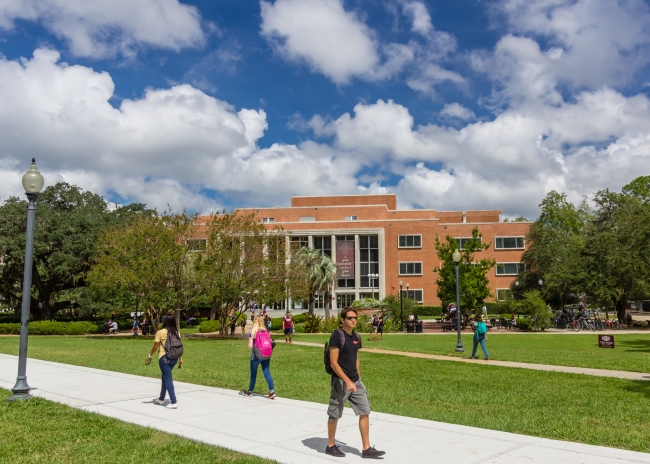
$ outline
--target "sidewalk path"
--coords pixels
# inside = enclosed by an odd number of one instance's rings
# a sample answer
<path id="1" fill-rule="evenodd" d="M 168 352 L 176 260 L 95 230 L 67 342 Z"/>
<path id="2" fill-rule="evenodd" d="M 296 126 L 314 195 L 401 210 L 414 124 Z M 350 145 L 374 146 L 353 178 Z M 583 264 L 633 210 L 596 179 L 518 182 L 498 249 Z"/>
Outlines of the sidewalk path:
<path id="1" fill-rule="evenodd" d="M 467 358 L 440 355 L 373 348 L 363 348 L 359 350 L 364 352 L 395 355 L 409 357 L 477 364 L 487 364 L 496 366 L 568 373 L 617 378 L 631 380 L 642 380 L 646 381 L 650 380 L 650 374 L 646 373 L 577 367 L 527 363 L 508 361 L 483 360 L 481 359 L 474 360 Z M 294 345 L 310 346 L 323 348 L 323 343 L 293 341 Z"/>
<path id="2" fill-rule="evenodd" d="M 358 421 L 349 407 L 339 422 L 338 437 L 341 449 L 349 455 L 343 460 L 324 455 L 326 443 L 326 405 L 281 398 L 269 401 L 265 396 L 245 397 L 240 392 L 179 382 L 175 382 L 179 406 L 178 410 L 168 410 L 150 403 L 160 390 L 160 380 L 78 366 L 29 359 L 27 365 L 28 379 L 33 395 L 132 423 L 157 429 L 207 443 L 287 463 L 361 462 Z M 383 463 L 394 463 L 517 464 L 521 463 L 560 464 L 603 464 L 650 463 L 650 454 L 540 438 L 379 413 L 371 413 L 371 441 L 379 449 L 388 451 Z M 0 387 L 10 389 L 14 386 L 17 369 L 17 356 L 0 354 Z M 251 424 L 268 424 L 263 427 Z"/>

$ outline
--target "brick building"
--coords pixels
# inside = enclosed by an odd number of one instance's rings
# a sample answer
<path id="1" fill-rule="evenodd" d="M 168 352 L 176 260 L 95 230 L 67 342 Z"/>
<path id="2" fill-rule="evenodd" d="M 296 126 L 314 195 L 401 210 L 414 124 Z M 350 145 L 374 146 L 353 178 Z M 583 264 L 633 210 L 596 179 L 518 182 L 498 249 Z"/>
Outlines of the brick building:
<path id="1" fill-rule="evenodd" d="M 435 282 L 437 275 L 432 270 L 440 265 L 435 248 L 435 239 L 438 234 L 443 241 L 448 234 L 460 241 L 471 236 L 472 229 L 476 226 L 483 235 L 483 242 L 492 244 L 488 250 L 476 253 L 477 257 L 493 257 L 498 265 L 489 272 L 490 290 L 497 298 L 515 279 L 520 270 L 521 256 L 525 248 L 524 238 L 530 227 L 530 222 L 500 222 L 500 210 L 440 212 L 435 210 L 398 210 L 395 194 L 381 195 L 326 196 L 320 197 L 292 197 L 291 207 L 245 209 L 241 212 L 253 212 L 258 219 L 270 227 L 280 226 L 288 232 L 295 245 L 319 248 L 341 266 L 341 274 L 336 291 L 336 306 L 340 308 L 350 304 L 353 300 L 374 295 L 380 299 L 391 293 L 398 294 L 400 280 L 405 291 L 408 282 L 408 296 L 425 305 L 440 305 Z M 323 295 L 317 302 L 317 307 L 323 307 Z M 379 278 L 369 278 L 376 273 Z"/>

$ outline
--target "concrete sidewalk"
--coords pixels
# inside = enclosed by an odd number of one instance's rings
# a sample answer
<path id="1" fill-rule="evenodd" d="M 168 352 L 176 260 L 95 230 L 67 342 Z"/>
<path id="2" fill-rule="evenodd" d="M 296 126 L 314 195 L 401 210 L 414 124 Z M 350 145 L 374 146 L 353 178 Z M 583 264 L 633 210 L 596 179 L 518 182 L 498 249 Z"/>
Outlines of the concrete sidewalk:
<path id="1" fill-rule="evenodd" d="M 594 376 L 618 378 L 622 379 L 648 381 L 650 380 L 650 374 L 637 372 L 601 369 L 577 367 L 528 363 L 509 361 L 501 361 L 477 359 L 473 360 L 466 357 L 447 356 L 441 355 L 376 348 L 363 348 L 358 351 L 364 352 L 394 355 L 399 356 L 457 362 L 476 364 L 486 364 L 494 366 L 529 369 L 534 370 L 579 374 Z M 310 346 L 322 348 L 324 344 L 310 342 L 292 341 L 294 345 Z"/>
<path id="2" fill-rule="evenodd" d="M 341 449 L 348 454 L 346 458 L 333 458 L 323 454 L 326 443 L 326 405 L 281 398 L 269 401 L 265 396 L 245 397 L 240 392 L 179 382 L 175 382 L 179 405 L 178 410 L 168 410 L 150 403 L 160 390 L 160 380 L 52 362 L 29 359 L 27 366 L 28 380 L 34 395 L 136 424 L 285 463 L 361 462 L 358 422 L 352 411 L 348 408 L 339 423 L 338 437 Z M 379 413 L 371 413 L 371 443 L 386 453 L 384 463 L 414 463 L 503 464 L 530 463 L 561 464 L 650 463 L 650 454 L 559 441 Z M 10 389 L 14 386 L 17 369 L 17 357 L 0 354 L 0 387 Z"/>

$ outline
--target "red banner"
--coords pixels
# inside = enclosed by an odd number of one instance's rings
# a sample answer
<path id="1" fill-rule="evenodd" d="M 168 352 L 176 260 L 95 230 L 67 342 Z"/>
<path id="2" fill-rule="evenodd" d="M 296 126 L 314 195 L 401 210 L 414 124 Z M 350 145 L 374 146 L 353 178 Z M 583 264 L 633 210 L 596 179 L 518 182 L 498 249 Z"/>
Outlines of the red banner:
<path id="1" fill-rule="evenodd" d="M 355 260 L 355 256 L 354 241 L 336 241 L 336 260 L 339 267 L 339 273 L 338 278 L 345 279 L 355 279 L 355 270 L 354 266 Z"/>

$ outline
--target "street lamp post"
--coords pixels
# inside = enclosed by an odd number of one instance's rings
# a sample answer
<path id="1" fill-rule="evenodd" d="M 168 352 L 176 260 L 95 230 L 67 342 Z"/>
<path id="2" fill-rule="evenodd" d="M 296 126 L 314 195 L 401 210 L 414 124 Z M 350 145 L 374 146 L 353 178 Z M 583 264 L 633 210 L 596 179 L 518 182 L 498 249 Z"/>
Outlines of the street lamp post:
<path id="1" fill-rule="evenodd" d="M 30 314 L 34 235 L 35 209 L 35 202 L 43 187 L 44 183 L 43 177 L 38 170 L 34 159 L 32 159 L 32 163 L 29 170 L 24 175 L 22 179 L 22 183 L 29 201 L 28 206 L 26 240 L 21 318 L 20 341 L 18 370 L 18 374 L 16 383 L 12 390 L 13 395 L 7 399 L 11 401 L 31 398 L 30 391 L 31 389 L 27 382 L 26 371 L 26 367 L 28 340 L 28 326 Z"/>
<path id="2" fill-rule="evenodd" d="M 403 297 L 402 294 L 402 290 L 403 282 L 401 281 L 399 282 L 400 292 L 400 332 L 403 332 L 403 305 L 402 301 Z"/>
<path id="3" fill-rule="evenodd" d="M 368 276 L 370 280 L 371 284 L 372 292 L 372 297 L 374 301 L 374 288 L 375 280 L 373 279 L 378 279 L 379 275 L 377 274 L 369 274 Z"/>
<path id="4" fill-rule="evenodd" d="M 461 335 L 461 325 L 460 321 L 461 317 L 461 313 L 459 293 L 459 263 L 461 259 L 461 255 L 459 251 L 455 250 L 452 257 L 455 264 L 456 278 L 456 306 L 457 328 L 457 332 L 458 336 L 457 341 L 456 352 L 463 352 L 465 351 L 462 344 Z"/>

